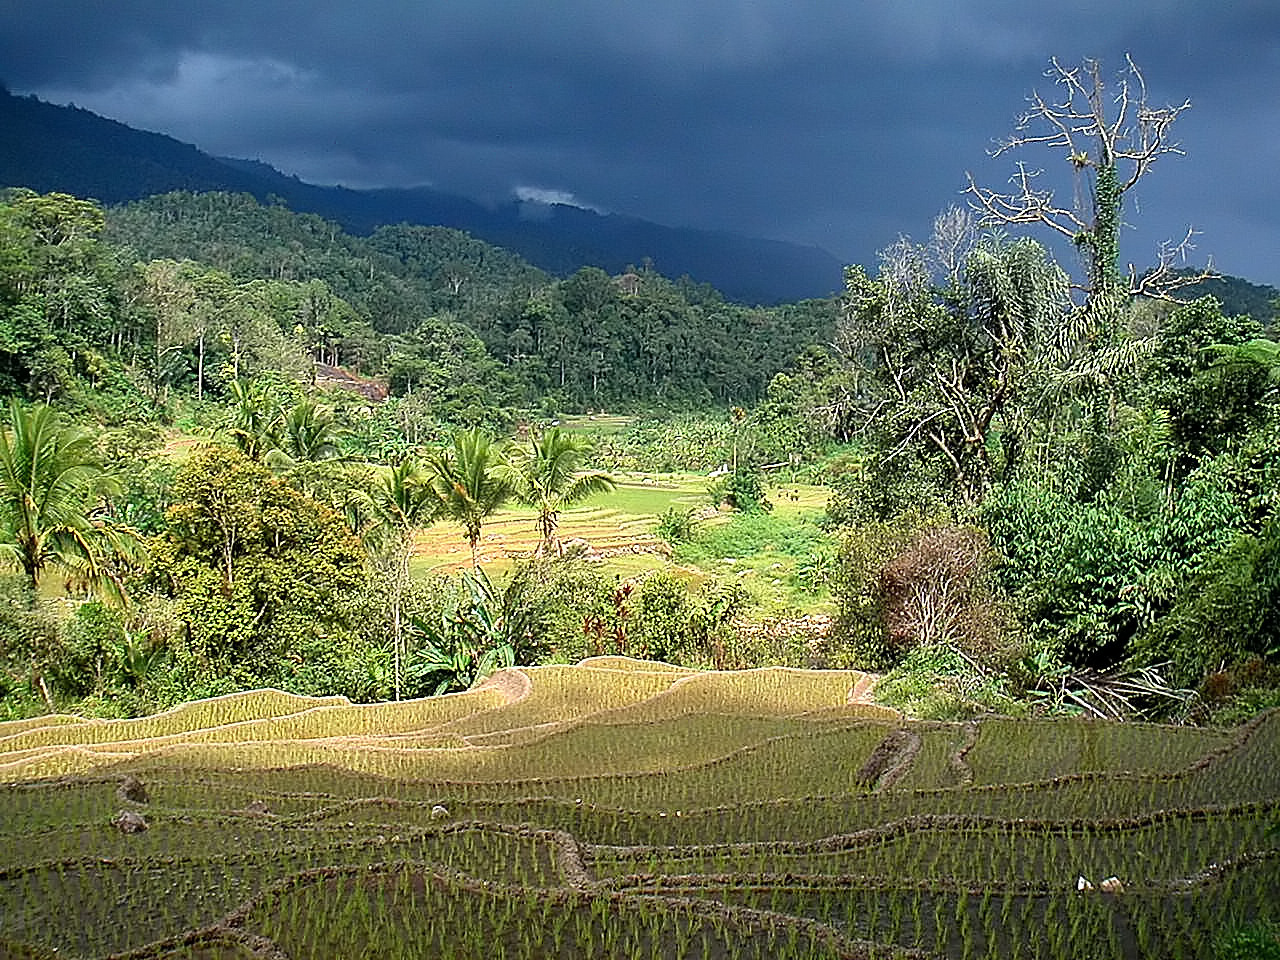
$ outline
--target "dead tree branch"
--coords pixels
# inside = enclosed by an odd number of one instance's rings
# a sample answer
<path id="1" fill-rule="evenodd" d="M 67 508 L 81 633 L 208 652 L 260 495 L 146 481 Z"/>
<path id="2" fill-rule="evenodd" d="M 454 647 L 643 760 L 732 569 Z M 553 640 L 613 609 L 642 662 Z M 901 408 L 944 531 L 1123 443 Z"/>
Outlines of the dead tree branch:
<path id="1" fill-rule="evenodd" d="M 1076 180 L 1076 196 L 1070 206 L 1055 199 L 1054 189 L 1042 185 L 1042 171 L 1019 161 L 1004 191 L 980 186 L 971 173 L 966 173 L 971 204 L 985 225 L 1036 224 L 1071 239 L 1085 256 L 1089 275 L 1085 290 L 1089 296 L 1105 293 L 1167 297 L 1171 291 L 1214 275 L 1210 267 L 1194 275 L 1175 274 L 1174 265 L 1191 251 L 1191 230 L 1180 243 L 1163 243 L 1156 268 L 1140 276 L 1131 266 L 1127 279 L 1119 270 L 1118 240 L 1124 196 L 1142 180 L 1161 157 L 1185 155 L 1181 145 L 1171 137 L 1174 123 L 1191 105 L 1189 100 L 1162 106 L 1151 104 L 1143 73 L 1128 55 L 1125 68 L 1112 80 L 1104 76 L 1098 60 L 1087 59 L 1077 66 L 1066 66 L 1054 57 L 1045 75 L 1058 88 L 1056 97 L 1047 97 L 1035 90 L 1028 99 L 1029 108 L 1017 119 L 1013 133 L 990 152 L 993 158 L 1029 147 L 1044 147 L 1064 153 Z"/>

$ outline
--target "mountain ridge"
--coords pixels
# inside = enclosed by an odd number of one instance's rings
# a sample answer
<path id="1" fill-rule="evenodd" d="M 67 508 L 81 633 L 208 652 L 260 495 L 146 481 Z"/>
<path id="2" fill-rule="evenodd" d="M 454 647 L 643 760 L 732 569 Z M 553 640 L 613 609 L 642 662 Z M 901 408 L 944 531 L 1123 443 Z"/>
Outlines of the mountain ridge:
<path id="1" fill-rule="evenodd" d="M 166 134 L 140 130 L 76 106 L 60 106 L 0 89 L 0 123 L 7 135 L 0 142 L 0 185 L 29 187 L 40 192 L 58 191 L 93 198 L 110 205 L 173 191 L 250 193 L 262 202 L 283 201 L 292 209 L 331 218 L 353 233 L 368 234 L 378 226 L 405 222 L 461 229 L 489 243 L 512 250 L 546 271 L 564 276 L 583 266 L 598 266 L 614 274 L 650 259 L 667 276 L 685 275 L 709 283 L 737 302 L 771 304 L 829 295 L 842 287 L 842 262 L 821 248 L 709 230 L 666 226 L 630 216 L 597 212 L 565 204 L 546 204 L 515 200 L 495 206 L 425 187 L 360 190 L 309 183 L 258 160 L 215 157 Z"/>

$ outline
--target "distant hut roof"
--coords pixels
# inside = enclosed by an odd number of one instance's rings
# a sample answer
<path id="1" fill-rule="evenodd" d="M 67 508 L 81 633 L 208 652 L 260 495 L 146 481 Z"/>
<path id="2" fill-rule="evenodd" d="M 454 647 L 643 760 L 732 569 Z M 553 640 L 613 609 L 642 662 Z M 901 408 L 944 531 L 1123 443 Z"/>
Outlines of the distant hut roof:
<path id="1" fill-rule="evenodd" d="M 383 401 L 389 396 L 388 384 L 377 379 L 362 377 L 340 367 L 322 363 L 315 363 L 315 382 L 317 386 L 341 389 L 356 393 L 372 401 Z"/>

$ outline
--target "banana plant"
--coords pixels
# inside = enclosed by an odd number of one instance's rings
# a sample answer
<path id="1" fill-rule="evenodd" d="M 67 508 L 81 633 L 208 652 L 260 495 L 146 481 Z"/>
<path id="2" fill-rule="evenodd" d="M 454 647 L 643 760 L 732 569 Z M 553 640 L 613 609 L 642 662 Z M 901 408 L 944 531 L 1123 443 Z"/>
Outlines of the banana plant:
<path id="1" fill-rule="evenodd" d="M 415 644 L 406 669 L 407 686 L 412 691 L 428 695 L 468 689 L 478 680 L 494 671 L 515 665 L 518 649 L 526 646 L 533 629 L 533 614 L 524 600 L 519 580 L 500 590 L 483 571 L 462 574 L 467 594 L 457 604 L 429 617 L 411 617 L 410 622 L 415 634 Z"/>

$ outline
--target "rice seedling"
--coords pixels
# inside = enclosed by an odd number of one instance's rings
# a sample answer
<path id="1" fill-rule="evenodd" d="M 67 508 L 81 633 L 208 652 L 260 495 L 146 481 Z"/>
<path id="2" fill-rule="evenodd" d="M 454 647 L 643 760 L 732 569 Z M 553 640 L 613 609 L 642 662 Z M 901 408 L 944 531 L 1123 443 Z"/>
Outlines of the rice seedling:
<path id="1" fill-rule="evenodd" d="M 512 957 L 887 957 L 917 951 L 948 958 L 1201 957 L 1210 953 L 1224 915 L 1245 923 L 1274 921 L 1280 897 L 1280 712 L 1231 731 L 1077 722 L 909 723 L 844 709 L 851 673 L 789 671 L 697 674 L 624 658 L 602 658 L 582 666 L 515 670 L 489 687 L 435 700 L 361 706 L 265 691 L 191 704 L 152 718 L 102 724 L 63 718 L 0 726 L 0 956 L 244 959 L 269 940 L 288 955 Z M 132 833 L 120 829 L 126 811 L 146 825 Z"/>

